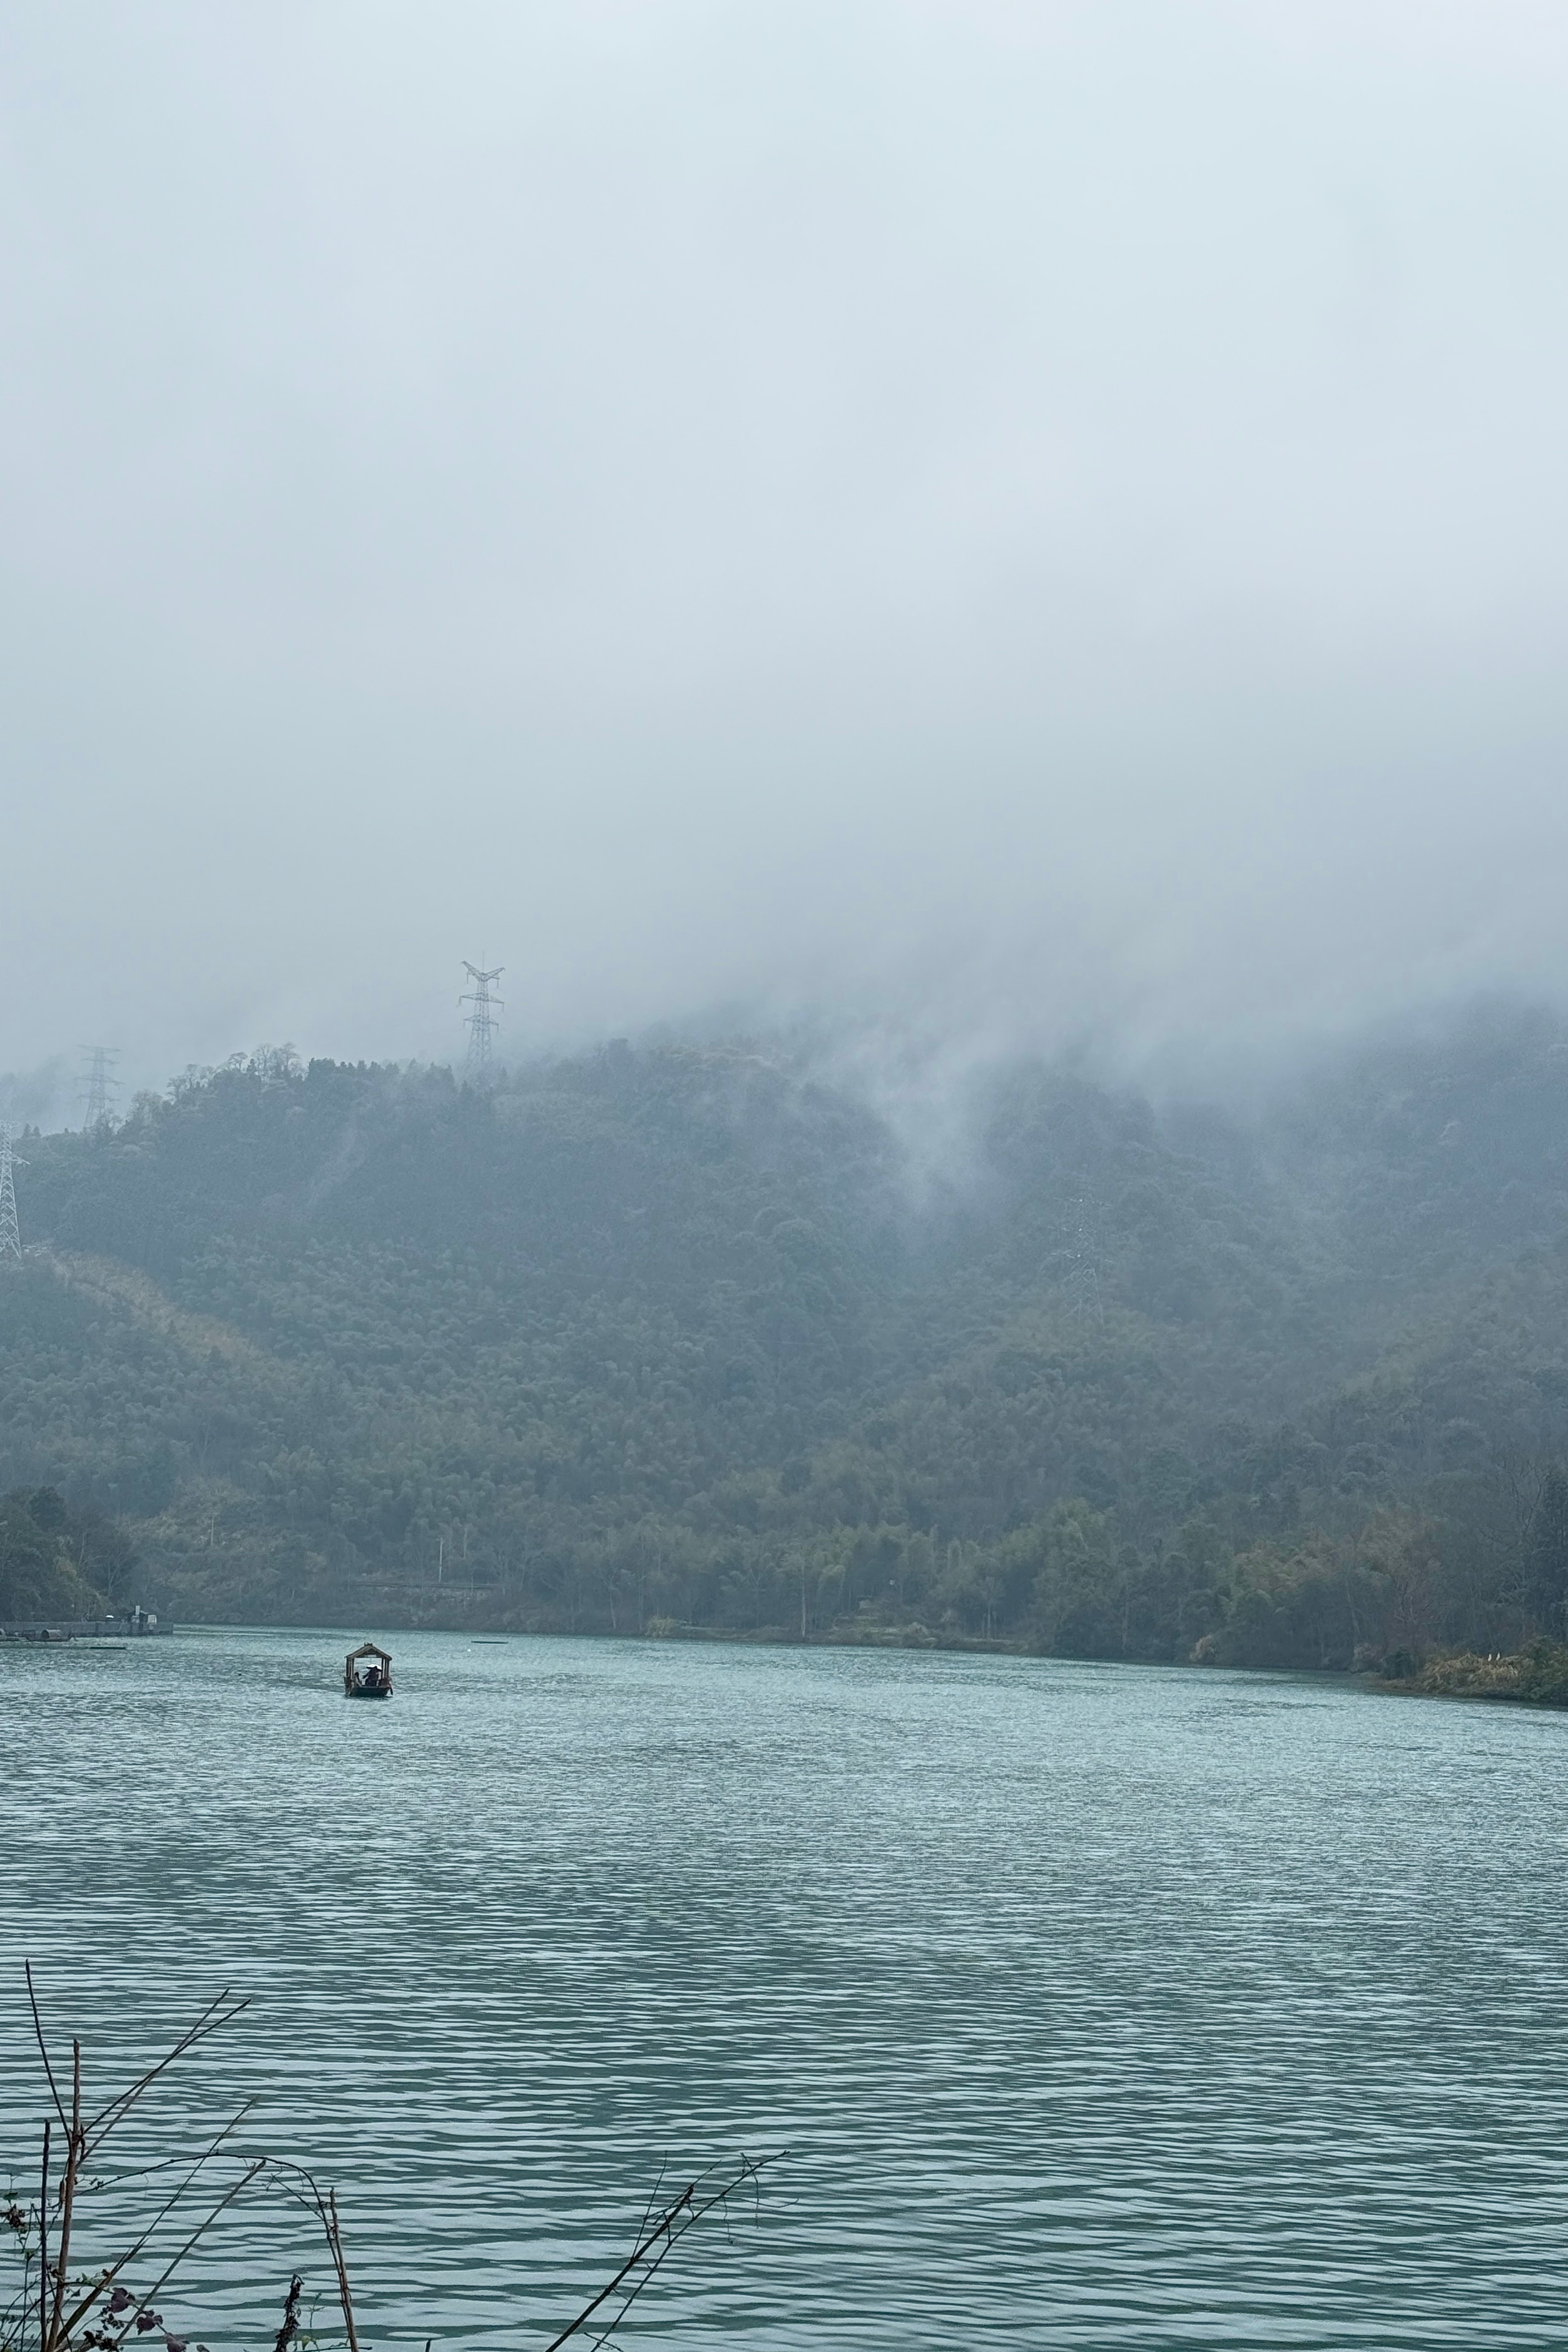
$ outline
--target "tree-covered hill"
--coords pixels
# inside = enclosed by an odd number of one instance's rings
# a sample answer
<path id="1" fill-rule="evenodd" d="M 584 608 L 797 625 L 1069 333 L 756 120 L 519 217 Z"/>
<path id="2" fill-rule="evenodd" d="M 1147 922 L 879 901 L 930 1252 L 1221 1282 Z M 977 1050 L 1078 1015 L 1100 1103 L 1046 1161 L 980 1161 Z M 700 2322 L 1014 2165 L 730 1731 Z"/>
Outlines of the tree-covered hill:
<path id="1" fill-rule="evenodd" d="M 1026 1641 L 1076 1654 L 1333 1664 L 1446 1642 L 1489 1649 L 1562 1627 L 1568 1530 L 1551 1469 L 1568 1422 L 1568 1038 L 1544 1014 L 1495 1013 L 1342 1056 L 1247 1120 L 1099 1087 L 1070 1067 L 1016 1066 L 973 1088 L 967 1149 L 942 1180 L 914 1181 L 897 1135 L 857 1098 L 768 1047 L 616 1047 L 523 1071 L 480 1095 L 439 1072 L 311 1063 L 264 1052 L 141 1101 L 118 1129 L 34 1139 L 18 1181 L 28 1255 L 0 1285 L 0 1483 L 122 1514 L 142 1560 L 143 1597 L 180 1614 L 638 1630 L 661 1626 Z"/>

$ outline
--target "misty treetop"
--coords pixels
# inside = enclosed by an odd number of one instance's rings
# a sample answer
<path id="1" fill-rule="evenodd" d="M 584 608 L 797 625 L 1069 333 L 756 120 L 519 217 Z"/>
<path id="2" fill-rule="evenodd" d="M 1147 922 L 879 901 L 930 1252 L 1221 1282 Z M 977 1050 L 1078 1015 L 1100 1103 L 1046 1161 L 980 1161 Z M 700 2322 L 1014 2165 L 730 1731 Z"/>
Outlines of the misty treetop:
<path id="1" fill-rule="evenodd" d="M 662 1625 L 1026 1641 L 1074 1654 L 1331 1665 L 1444 1642 L 1484 1652 L 1564 1628 L 1568 1509 L 1549 1472 L 1568 1418 L 1568 1042 L 1544 1016 L 1501 1012 L 1330 1062 L 1250 1120 L 1103 1087 L 1070 1066 L 1019 1066 L 973 1085 L 964 1151 L 946 1170 L 915 1167 L 889 1123 L 779 1048 L 623 1045 L 523 1070 L 479 1093 L 437 1069 L 350 1066 L 268 1052 L 184 1079 L 113 1129 L 35 1139 L 18 1183 L 29 1254 L 0 1297 L 0 1481 L 124 1517 L 153 1604 L 187 1615 L 467 1622 L 624 1632 Z"/>

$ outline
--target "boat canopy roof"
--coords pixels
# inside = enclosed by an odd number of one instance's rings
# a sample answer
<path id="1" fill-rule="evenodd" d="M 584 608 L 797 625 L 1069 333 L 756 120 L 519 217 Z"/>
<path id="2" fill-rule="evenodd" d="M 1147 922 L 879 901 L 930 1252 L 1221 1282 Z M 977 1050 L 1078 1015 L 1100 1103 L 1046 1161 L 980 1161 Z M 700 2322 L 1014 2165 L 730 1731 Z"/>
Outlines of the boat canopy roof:
<path id="1" fill-rule="evenodd" d="M 390 1653 L 367 1639 L 357 1648 L 349 1652 L 345 1664 L 352 1667 L 356 1661 L 371 1655 L 390 1664 Z"/>

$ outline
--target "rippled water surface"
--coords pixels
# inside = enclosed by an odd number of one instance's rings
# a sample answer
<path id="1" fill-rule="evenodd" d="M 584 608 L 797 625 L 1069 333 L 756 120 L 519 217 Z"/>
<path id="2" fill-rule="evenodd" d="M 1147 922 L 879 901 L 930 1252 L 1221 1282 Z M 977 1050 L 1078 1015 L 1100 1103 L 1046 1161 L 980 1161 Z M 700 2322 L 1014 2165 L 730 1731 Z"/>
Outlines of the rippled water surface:
<path id="1" fill-rule="evenodd" d="M 390 1706 L 346 1706 L 333 1635 L 221 1632 L 100 1650 L 0 1649 L 0 1892 L 7 1959 L 38 1962 L 48 2008 L 107 2085 L 226 1982 L 256 1994 L 255 2009 L 188 2076 L 201 2117 L 253 2095 L 241 2141 L 305 2160 L 341 2183 L 369 2344 L 541 2345 L 623 2250 L 664 2156 L 678 2176 L 726 2151 L 789 2148 L 752 2214 L 681 2251 L 627 2325 L 624 2340 L 784 2347 L 1563 2346 L 1568 2343 L 1568 2011 L 1564 2000 L 1567 1717 L 1387 1699 L 1311 1682 L 938 1655 L 401 1636 Z M 289 2267 L 322 2267 L 291 2208 L 258 2202 L 226 2215 L 175 2303 L 216 2346 L 269 2337 Z M 0 2018 L 5 2158 L 19 2179 L 37 2096 L 14 1972 Z"/>

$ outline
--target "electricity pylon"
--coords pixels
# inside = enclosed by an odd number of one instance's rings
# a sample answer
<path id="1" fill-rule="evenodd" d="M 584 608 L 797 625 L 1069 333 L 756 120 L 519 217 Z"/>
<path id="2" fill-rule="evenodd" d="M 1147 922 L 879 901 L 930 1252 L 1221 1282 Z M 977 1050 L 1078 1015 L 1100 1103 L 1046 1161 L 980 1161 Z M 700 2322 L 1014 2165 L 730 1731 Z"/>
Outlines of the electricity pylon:
<path id="1" fill-rule="evenodd" d="M 491 1056 L 493 1035 L 499 1024 L 498 1015 L 505 1002 L 491 994 L 491 986 L 501 975 L 502 966 L 485 971 L 464 960 L 464 969 L 474 983 L 473 991 L 459 997 L 459 1005 L 470 1003 L 474 1011 L 466 1018 L 469 1034 L 465 1074 L 469 1084 L 481 1087 L 489 1086 L 492 1075 Z"/>
<path id="2" fill-rule="evenodd" d="M 90 1066 L 85 1076 L 83 1094 L 85 1131 L 90 1132 L 109 1123 L 111 1116 L 110 1096 L 118 1090 L 119 1083 L 112 1074 L 112 1066 L 119 1057 L 120 1049 L 84 1045 L 80 1050 L 90 1057 Z"/>
<path id="3" fill-rule="evenodd" d="M 13 1150 L 13 1128 L 8 1123 L 0 1125 L 0 1264 L 10 1258 L 20 1264 L 22 1255 L 13 1177 L 13 1163 L 26 1165 L 26 1161 L 17 1161 Z"/>
<path id="4" fill-rule="evenodd" d="M 1105 1316 L 1100 1281 L 1100 1222 L 1098 1205 L 1090 1197 L 1080 1195 L 1072 1202 L 1064 1283 L 1071 1311 L 1078 1320 L 1091 1319 L 1103 1328 Z"/>

